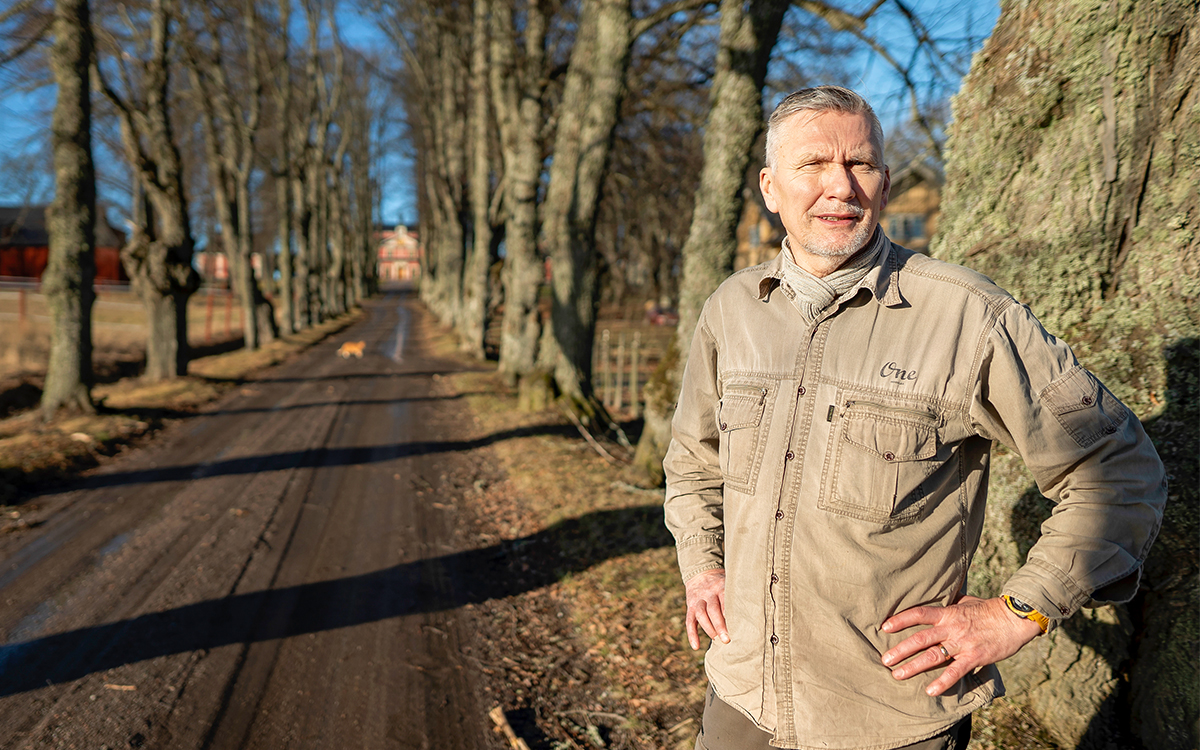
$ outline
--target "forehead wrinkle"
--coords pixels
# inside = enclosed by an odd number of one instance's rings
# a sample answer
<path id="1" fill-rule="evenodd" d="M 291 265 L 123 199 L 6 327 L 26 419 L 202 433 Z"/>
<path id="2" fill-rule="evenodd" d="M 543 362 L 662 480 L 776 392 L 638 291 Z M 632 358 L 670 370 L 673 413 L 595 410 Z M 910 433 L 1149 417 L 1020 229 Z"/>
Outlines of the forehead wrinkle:
<path id="1" fill-rule="evenodd" d="M 814 162 L 825 163 L 844 163 L 850 161 L 877 164 L 878 160 L 873 146 L 867 144 L 850 149 L 843 149 L 839 147 L 819 146 L 805 146 L 790 156 L 789 161 L 796 165 Z M 835 154 L 840 151 L 844 151 L 843 157 L 839 160 Z"/>

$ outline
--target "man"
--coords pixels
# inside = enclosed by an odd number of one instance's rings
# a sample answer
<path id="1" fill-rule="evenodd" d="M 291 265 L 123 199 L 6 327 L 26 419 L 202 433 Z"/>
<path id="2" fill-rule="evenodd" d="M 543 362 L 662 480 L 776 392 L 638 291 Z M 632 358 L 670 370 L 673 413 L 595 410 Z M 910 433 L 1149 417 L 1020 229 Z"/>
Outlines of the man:
<path id="1" fill-rule="evenodd" d="M 848 89 L 821 86 L 787 96 L 771 116 L 760 186 L 767 208 L 779 214 L 788 235 L 776 260 L 732 275 L 707 301 L 698 322 L 682 385 L 667 459 L 666 522 L 675 537 L 687 594 L 686 630 L 693 649 L 699 647 L 697 624 L 714 639 L 705 660 L 710 686 L 698 748 L 965 749 L 972 711 L 1004 692 L 995 664 L 1082 607 L 1129 600 L 1136 588 L 1141 564 L 1158 528 L 1166 495 L 1163 467 L 1137 419 L 1013 298 L 978 273 L 920 256 L 889 242 L 877 225 L 890 188 L 880 124 L 866 101 Z M 1003 587 L 1003 598 L 983 600 L 965 595 L 967 571 L 983 525 L 990 446 L 995 439 L 1021 453 L 1044 494 L 1060 503 L 1022 567 Z"/>

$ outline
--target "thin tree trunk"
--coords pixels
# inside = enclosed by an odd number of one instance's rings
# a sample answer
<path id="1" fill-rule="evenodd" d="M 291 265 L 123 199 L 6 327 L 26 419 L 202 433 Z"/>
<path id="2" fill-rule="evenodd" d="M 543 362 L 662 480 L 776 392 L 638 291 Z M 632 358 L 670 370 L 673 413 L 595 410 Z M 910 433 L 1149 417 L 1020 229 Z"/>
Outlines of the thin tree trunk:
<path id="1" fill-rule="evenodd" d="M 88 0 L 57 0 L 55 5 L 54 38 L 50 59 L 57 86 L 57 97 L 52 124 L 56 187 L 54 201 L 47 213 L 50 242 L 48 263 L 42 278 L 42 288 L 52 315 L 51 350 L 40 407 L 43 418 L 50 419 L 59 409 L 94 412 L 89 390 L 92 383 L 92 351 L 91 314 L 94 298 L 95 178 L 90 133 L 91 113 L 89 69 L 93 51 L 93 43 Z"/>
<path id="2" fill-rule="evenodd" d="M 679 353 L 688 351 L 703 302 L 730 273 L 736 248 L 736 231 L 743 205 L 742 191 L 753 147 L 764 122 L 761 97 L 769 56 L 776 42 L 784 14 L 790 4 L 782 0 L 751 0 L 746 6 L 739 0 L 723 0 L 720 7 L 721 21 L 717 70 L 710 95 L 712 104 L 704 139 L 704 165 L 693 211 L 692 224 L 682 252 L 683 266 L 680 294 L 680 322 L 670 349 L 646 387 L 645 426 L 638 444 L 630 474 L 632 480 L 652 487 L 662 483 L 662 463 L 670 438 L 670 426 L 685 359 Z"/>

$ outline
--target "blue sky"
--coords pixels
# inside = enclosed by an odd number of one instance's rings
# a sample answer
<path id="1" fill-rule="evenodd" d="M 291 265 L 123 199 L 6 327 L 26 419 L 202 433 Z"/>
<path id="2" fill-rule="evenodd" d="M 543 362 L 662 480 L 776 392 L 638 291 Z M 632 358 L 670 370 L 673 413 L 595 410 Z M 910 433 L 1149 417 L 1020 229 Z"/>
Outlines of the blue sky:
<path id="1" fill-rule="evenodd" d="M 49 169 L 35 169 L 31 165 L 48 163 L 46 142 L 54 94 L 51 86 L 27 93 L 16 88 L 12 72 L 0 70 L 0 204 L 21 203 L 25 201 L 49 202 L 53 190 Z M 998 0 L 911 0 L 910 5 L 936 36 L 955 48 L 969 43 L 976 50 L 990 32 L 999 13 Z M 906 119 L 908 110 L 902 85 L 884 60 L 872 52 L 862 50 L 846 61 L 849 84 L 870 98 L 887 129 Z M 386 156 L 383 164 L 384 194 L 382 205 L 383 220 L 388 223 L 415 220 L 415 199 L 404 157 L 397 152 Z M 912 51 L 912 35 L 903 19 L 889 3 L 868 25 L 868 32 L 885 43 L 897 59 L 907 60 Z M 381 55 L 396 54 L 382 33 L 365 20 L 343 12 L 340 17 L 342 35 L 354 46 L 377 51 Z M 854 0 L 845 6 L 852 11 L 874 4 L 869 0 Z M 99 157 L 98 169 L 112 173 L 111 158 Z M 101 186 L 101 195 L 117 199 L 115 190 Z"/>

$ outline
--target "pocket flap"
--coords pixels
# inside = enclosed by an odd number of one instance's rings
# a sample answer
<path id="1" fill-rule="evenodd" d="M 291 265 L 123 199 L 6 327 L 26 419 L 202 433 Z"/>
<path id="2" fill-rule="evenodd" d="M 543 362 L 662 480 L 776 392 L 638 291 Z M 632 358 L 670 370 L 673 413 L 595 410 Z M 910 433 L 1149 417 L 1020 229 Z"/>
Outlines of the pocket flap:
<path id="1" fill-rule="evenodd" d="M 719 426 L 722 433 L 750 427 L 756 427 L 761 423 L 767 391 L 765 387 L 742 385 L 727 388 L 720 402 L 719 419 Z"/>
<path id="2" fill-rule="evenodd" d="M 1077 365 L 1045 388 L 1040 395 L 1040 400 L 1081 447 L 1088 447 L 1103 435 L 1116 432 L 1129 416 L 1129 410 L 1109 392 L 1092 374 L 1081 366 Z"/>
<path id="3" fill-rule="evenodd" d="M 877 420 L 872 414 L 858 415 L 848 415 L 844 431 L 844 439 L 851 444 L 886 461 L 912 461 L 928 459 L 935 455 L 937 448 L 936 431 L 932 426 L 901 420 Z"/>

